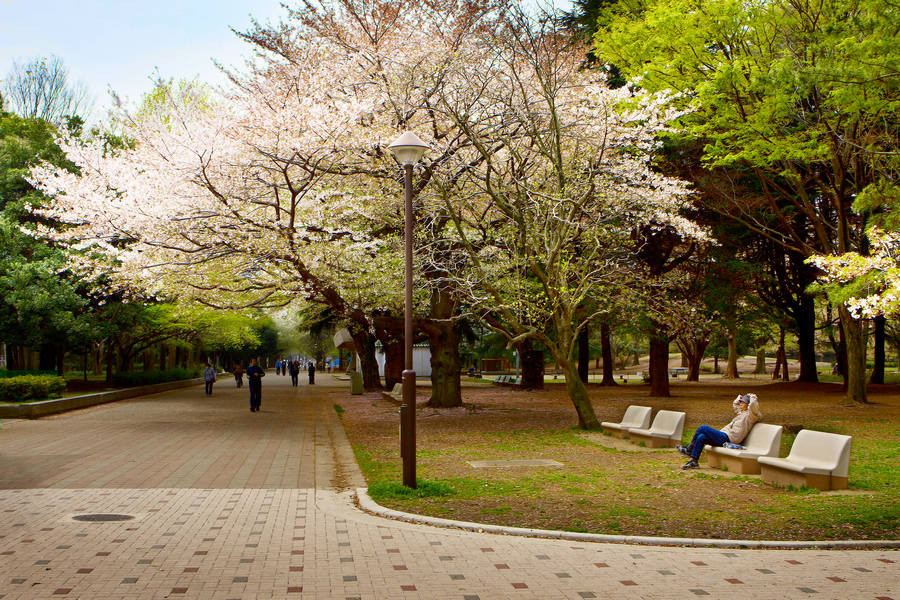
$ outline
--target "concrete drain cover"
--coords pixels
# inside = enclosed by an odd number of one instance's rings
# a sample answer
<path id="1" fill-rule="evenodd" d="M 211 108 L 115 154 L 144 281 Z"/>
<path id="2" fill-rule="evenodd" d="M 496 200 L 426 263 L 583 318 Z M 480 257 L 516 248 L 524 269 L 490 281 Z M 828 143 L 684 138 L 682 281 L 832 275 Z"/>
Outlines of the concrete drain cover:
<path id="1" fill-rule="evenodd" d="M 84 514 L 74 516 L 73 519 L 78 521 L 97 522 L 124 521 L 133 519 L 134 517 L 130 515 L 120 514 Z"/>
<path id="2" fill-rule="evenodd" d="M 475 468 L 506 467 L 561 467 L 565 465 L 557 461 L 545 459 L 529 459 L 525 460 L 496 460 L 468 461 L 469 465 Z"/>

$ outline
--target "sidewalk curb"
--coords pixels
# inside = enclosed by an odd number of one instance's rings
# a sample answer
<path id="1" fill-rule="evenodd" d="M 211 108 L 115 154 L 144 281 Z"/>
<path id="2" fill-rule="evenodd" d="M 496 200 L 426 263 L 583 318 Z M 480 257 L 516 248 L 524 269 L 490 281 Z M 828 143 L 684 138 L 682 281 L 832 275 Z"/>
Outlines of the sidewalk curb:
<path id="1" fill-rule="evenodd" d="M 0 405 L 0 418 L 23 418 L 32 419 L 109 402 L 198 385 L 204 383 L 203 377 L 194 379 L 173 381 L 112 391 L 96 393 L 65 398 L 15 404 Z"/>
<path id="2" fill-rule="evenodd" d="M 634 544 L 641 545 L 757 549 L 885 549 L 900 548 L 900 540 L 851 540 L 829 541 L 782 541 L 705 539 L 638 536 L 624 536 L 601 534 L 593 534 L 502 526 L 459 521 L 401 512 L 381 506 L 372 500 L 367 493 L 367 488 L 357 488 L 356 493 L 358 506 L 366 512 L 383 517 L 412 523 L 465 530 L 480 533 L 555 539 L 584 542 Z"/>

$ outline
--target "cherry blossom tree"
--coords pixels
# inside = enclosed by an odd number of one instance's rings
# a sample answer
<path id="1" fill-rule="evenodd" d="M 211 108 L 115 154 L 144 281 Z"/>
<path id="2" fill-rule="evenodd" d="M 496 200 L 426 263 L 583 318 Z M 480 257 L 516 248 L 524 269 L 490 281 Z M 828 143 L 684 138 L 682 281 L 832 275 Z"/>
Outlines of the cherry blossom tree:
<path id="1" fill-rule="evenodd" d="M 574 349 L 579 334 L 589 323 L 610 311 L 615 302 L 634 303 L 644 285 L 634 265 L 636 256 L 632 233 L 637 227 L 668 228 L 687 238 L 704 236 L 701 230 L 678 213 L 687 191 L 682 183 L 654 172 L 651 162 L 660 132 L 666 129 L 664 118 L 654 118 L 659 97 L 634 98 L 630 111 L 619 108 L 630 97 L 627 89 L 611 90 L 599 74 L 581 69 L 581 54 L 542 21 L 517 12 L 502 28 L 481 35 L 479 60 L 467 60 L 444 85 L 437 110 L 447 114 L 471 144 L 456 154 L 460 176 L 449 180 L 438 174 L 423 200 L 454 224 L 442 247 L 453 247 L 456 267 L 447 275 L 454 288 L 466 292 L 466 304 L 514 345 L 529 338 L 544 344 L 564 371 L 568 391 L 583 429 L 599 426 L 584 385 L 578 375 Z"/>

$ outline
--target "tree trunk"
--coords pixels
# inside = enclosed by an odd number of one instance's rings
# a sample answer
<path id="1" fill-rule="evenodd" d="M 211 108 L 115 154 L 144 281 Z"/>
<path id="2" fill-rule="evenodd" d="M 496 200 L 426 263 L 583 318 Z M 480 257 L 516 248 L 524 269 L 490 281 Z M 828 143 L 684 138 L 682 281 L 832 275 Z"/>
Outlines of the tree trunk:
<path id="1" fill-rule="evenodd" d="M 354 341 L 357 353 L 360 359 L 360 369 L 363 379 L 363 386 L 365 391 L 376 391 L 382 389 L 375 352 L 375 336 L 370 333 L 367 321 L 358 318 L 348 321 L 348 329 Z"/>
<path id="2" fill-rule="evenodd" d="M 870 379 L 870 383 L 877 384 L 884 384 L 885 358 L 885 318 L 882 314 L 874 318 L 874 359 L 873 370 Z"/>
<path id="3" fill-rule="evenodd" d="M 780 326 L 779 343 L 776 353 L 776 360 L 775 367 L 773 371 L 772 379 L 776 381 L 780 377 L 785 381 L 789 381 L 789 377 L 785 346 L 785 328 Z"/>
<path id="4" fill-rule="evenodd" d="M 570 358 L 561 360 L 556 358 L 564 373 L 567 392 L 574 406 L 578 416 L 579 426 L 583 429 L 599 429 L 600 423 L 596 416 L 589 398 L 586 387 L 579 376 L 576 361 Z"/>
<path id="5" fill-rule="evenodd" d="M 860 404 L 867 404 L 866 375 L 866 322 L 861 319 L 855 319 L 844 305 L 838 307 L 840 319 L 846 345 L 847 361 L 846 399 L 849 403 Z"/>
<path id="6" fill-rule="evenodd" d="M 148 348 L 148 349 L 143 352 L 143 371 L 152 371 L 154 366 L 153 356 L 154 354 L 152 350 Z"/>
<path id="7" fill-rule="evenodd" d="M 794 312 L 797 328 L 797 337 L 800 367 L 798 381 L 809 382 L 818 382 L 818 374 L 816 366 L 815 343 L 815 321 L 816 315 L 814 298 L 805 294 L 800 300 L 799 309 Z"/>
<path id="8" fill-rule="evenodd" d="M 428 402 L 428 406 L 446 408 L 462 406 L 460 370 L 462 365 L 458 350 L 460 338 L 459 332 L 453 321 L 447 320 L 433 321 L 429 329 L 429 345 L 431 352 L 431 372 L 432 394 Z"/>
<path id="9" fill-rule="evenodd" d="M 404 321 L 402 317 L 398 317 L 388 314 L 379 314 L 372 319 L 376 337 L 381 342 L 383 351 L 385 355 L 384 378 L 385 389 L 389 390 L 393 389 L 394 385 L 402 382 L 402 372 L 405 367 L 405 349 L 403 337 L 404 333 Z"/>
<path id="10" fill-rule="evenodd" d="M 682 351 L 682 355 L 686 358 L 688 363 L 687 368 L 688 368 L 687 381 L 699 381 L 700 369 L 706 348 L 709 343 L 708 338 L 697 338 L 683 339 L 679 342 L 679 346 Z"/>
<path id="11" fill-rule="evenodd" d="M 452 293 L 439 287 L 431 291 L 429 319 L 422 327 L 428 336 L 431 353 L 431 371 L 432 395 L 427 404 L 436 407 L 457 407 L 462 405 L 461 390 L 461 377 L 462 361 L 459 355 L 460 332 L 454 320 L 457 305 Z"/>
<path id="12" fill-rule="evenodd" d="M 614 379 L 614 363 L 611 340 L 611 329 L 608 321 L 602 321 L 600 325 L 601 339 L 602 367 L 602 378 L 601 385 L 606 386 L 613 386 L 618 385 Z"/>
<path id="13" fill-rule="evenodd" d="M 765 362 L 766 356 L 765 351 L 765 347 L 764 345 L 756 349 L 756 362 L 754 370 L 754 374 L 759 374 L 766 375 L 766 366 Z"/>
<path id="14" fill-rule="evenodd" d="M 112 342 L 107 342 L 106 347 L 106 352 L 105 356 L 106 362 L 106 386 L 112 386 L 113 380 L 113 364 L 115 359 Z"/>
<path id="15" fill-rule="evenodd" d="M 714 366 L 713 373 L 716 374 L 720 374 L 719 361 L 719 357 L 717 351 L 714 355 Z"/>
<path id="16" fill-rule="evenodd" d="M 522 372 L 522 379 L 521 388 L 527 390 L 544 388 L 544 351 L 533 350 L 533 345 L 531 340 L 525 340 L 518 346 L 519 354 L 521 358 Z"/>
<path id="17" fill-rule="evenodd" d="M 724 379 L 737 379 L 739 376 L 737 365 L 737 354 L 736 331 L 732 326 L 729 326 L 727 330 L 728 334 L 728 356 L 726 370 L 725 374 L 723 376 Z"/>
<path id="18" fill-rule="evenodd" d="M 587 383 L 589 375 L 589 331 L 587 325 L 579 331 L 577 340 L 578 358 L 577 368 L 579 377 L 583 383 Z"/>
<path id="19" fill-rule="evenodd" d="M 392 338 L 382 339 L 382 348 L 385 354 L 384 381 L 385 389 L 391 390 L 398 383 L 402 383 L 402 373 L 404 369 L 405 353 L 404 343 L 402 337 L 398 338 Z"/>
<path id="20" fill-rule="evenodd" d="M 669 353 L 669 340 L 666 328 L 662 323 L 652 322 L 649 340 L 649 369 L 651 384 L 650 397 L 670 397 L 668 369 Z"/>

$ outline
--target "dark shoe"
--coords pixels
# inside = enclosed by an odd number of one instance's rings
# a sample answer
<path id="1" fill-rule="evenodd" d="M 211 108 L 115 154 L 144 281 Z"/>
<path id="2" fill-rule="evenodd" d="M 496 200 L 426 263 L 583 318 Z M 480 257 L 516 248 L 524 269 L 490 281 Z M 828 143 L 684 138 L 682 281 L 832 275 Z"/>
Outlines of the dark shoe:
<path id="1" fill-rule="evenodd" d="M 678 444 L 676 447 L 677 451 L 685 455 L 690 456 L 690 452 L 687 446 L 682 445 Z"/>
<path id="2" fill-rule="evenodd" d="M 682 466 L 682 469 L 685 470 L 697 468 L 699 468 L 699 463 L 693 458 L 690 460 Z"/>

